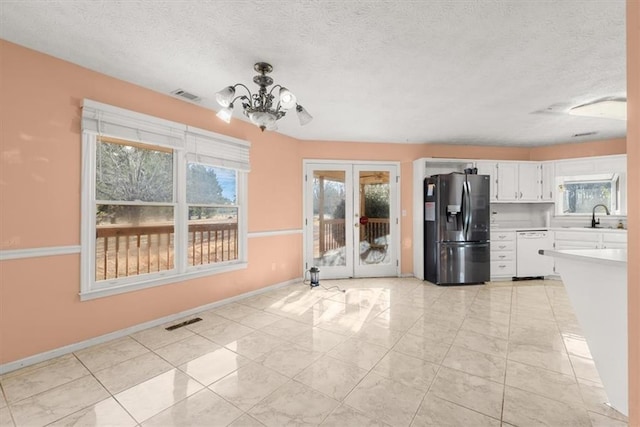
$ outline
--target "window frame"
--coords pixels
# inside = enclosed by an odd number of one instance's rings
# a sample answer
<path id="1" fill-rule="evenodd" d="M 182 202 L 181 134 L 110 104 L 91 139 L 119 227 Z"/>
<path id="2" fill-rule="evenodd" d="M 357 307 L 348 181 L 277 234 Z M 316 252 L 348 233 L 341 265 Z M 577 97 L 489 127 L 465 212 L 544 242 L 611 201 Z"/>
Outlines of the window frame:
<path id="1" fill-rule="evenodd" d="M 194 206 L 210 208 L 232 208 L 237 209 L 238 245 L 241 246 L 240 243 L 240 230 L 241 206 L 239 203 L 240 195 L 241 191 L 239 182 L 240 178 L 240 174 L 238 170 L 230 168 L 225 168 L 237 171 L 236 172 L 236 202 L 230 205 L 198 203 L 191 203 L 185 198 L 187 232 L 188 234 L 188 225 L 190 220 L 189 215 L 189 211 L 190 207 Z M 185 257 L 187 269 L 193 271 L 205 269 L 209 269 L 213 265 L 221 265 L 234 263 L 238 260 L 231 260 L 210 264 L 198 264 L 190 265 L 187 258 Z M 185 165 L 185 188 L 186 190 L 187 171 L 189 163 L 207 166 L 211 166 L 213 165 L 199 161 L 191 160 L 186 160 Z M 240 248 L 238 248 L 238 259 L 240 259 Z M 188 245 L 188 235 L 184 243 Z M 220 166 L 212 166 L 215 167 L 224 168 Z"/>
<path id="2" fill-rule="evenodd" d="M 568 176 L 560 176 L 556 178 L 556 185 L 559 190 L 556 194 L 557 195 L 555 203 L 556 207 L 556 216 L 573 217 L 578 217 L 591 216 L 593 212 L 565 212 L 564 194 L 565 190 L 564 187 L 568 184 L 585 184 L 606 183 L 611 185 L 611 199 L 608 208 L 611 216 L 618 216 L 622 215 L 623 207 L 623 176 L 619 173 L 616 172 L 612 173 L 603 173 Z"/>
<path id="3" fill-rule="evenodd" d="M 248 142 L 93 101 L 84 99 L 82 115 L 82 175 L 81 204 L 81 256 L 80 299 L 84 301 L 188 280 L 247 268 L 248 238 L 247 233 L 249 153 L 250 146 Z M 96 281 L 96 214 L 98 201 L 96 197 L 96 160 L 97 144 L 100 137 L 114 138 L 140 146 L 156 146 L 171 149 L 173 153 L 174 175 L 174 202 L 166 204 L 174 206 L 174 269 L 114 279 Z M 238 259 L 195 266 L 188 265 L 187 251 L 188 239 L 188 204 L 186 200 L 187 164 L 195 159 L 201 164 L 236 170 L 238 222 Z"/>

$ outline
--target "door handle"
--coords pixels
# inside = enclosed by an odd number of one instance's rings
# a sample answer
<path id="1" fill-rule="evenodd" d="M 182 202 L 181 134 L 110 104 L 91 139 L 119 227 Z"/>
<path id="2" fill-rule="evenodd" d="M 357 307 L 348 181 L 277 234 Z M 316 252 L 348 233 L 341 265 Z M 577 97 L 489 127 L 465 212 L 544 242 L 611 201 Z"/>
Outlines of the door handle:
<path id="1" fill-rule="evenodd" d="M 462 212 L 463 217 L 463 235 L 465 240 L 468 240 L 468 233 L 470 225 L 471 218 L 471 206 L 470 187 L 468 182 L 465 176 L 465 180 L 463 184 L 463 194 L 464 212 Z"/>
<path id="2" fill-rule="evenodd" d="M 465 237 L 466 239 L 470 239 L 468 235 L 471 224 L 473 220 L 473 209 L 471 195 L 471 191 L 470 184 L 467 180 L 466 182 L 467 190 L 466 194 L 467 194 L 467 231 Z"/>

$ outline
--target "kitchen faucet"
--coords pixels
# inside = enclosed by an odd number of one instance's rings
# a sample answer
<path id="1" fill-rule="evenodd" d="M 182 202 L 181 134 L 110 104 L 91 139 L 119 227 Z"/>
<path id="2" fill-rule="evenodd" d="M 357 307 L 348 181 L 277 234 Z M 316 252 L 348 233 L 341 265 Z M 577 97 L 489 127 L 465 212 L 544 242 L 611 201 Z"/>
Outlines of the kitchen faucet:
<path id="1" fill-rule="evenodd" d="M 610 215 L 609 209 L 608 209 L 606 205 L 602 204 L 597 204 L 593 207 L 592 212 L 592 217 L 591 226 L 592 228 L 596 228 L 597 227 L 595 226 L 600 224 L 600 220 L 598 219 L 596 222 L 595 215 L 595 211 L 597 207 L 601 206 L 605 209 L 606 213 L 606 215 Z"/>

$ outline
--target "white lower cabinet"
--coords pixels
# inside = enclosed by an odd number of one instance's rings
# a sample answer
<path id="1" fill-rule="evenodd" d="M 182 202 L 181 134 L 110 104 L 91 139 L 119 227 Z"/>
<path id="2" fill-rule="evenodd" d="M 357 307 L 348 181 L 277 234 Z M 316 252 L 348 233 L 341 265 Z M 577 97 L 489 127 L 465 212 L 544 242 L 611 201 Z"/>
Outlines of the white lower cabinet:
<path id="1" fill-rule="evenodd" d="M 555 249 L 558 250 L 583 249 L 595 249 L 599 247 L 600 233 L 587 230 L 583 231 L 555 231 Z"/>
<path id="2" fill-rule="evenodd" d="M 627 249 L 627 232 L 608 233 L 604 232 L 601 235 L 600 247 L 604 249 Z"/>
<path id="3" fill-rule="evenodd" d="M 607 231 L 598 231 L 591 229 L 586 230 L 556 231 L 554 247 L 555 250 L 592 249 L 627 249 L 627 235 L 626 231 L 619 231 L 615 230 Z M 559 272 L 554 266 L 554 272 L 558 274 Z"/>
<path id="4" fill-rule="evenodd" d="M 551 257 L 541 257 L 536 250 L 531 250 L 530 244 L 525 248 L 517 248 L 521 242 L 516 231 L 500 231 L 492 230 L 490 246 L 491 262 L 491 280 L 509 279 L 516 277 L 529 277 L 546 276 L 560 273 L 553 264 Z M 605 231 L 589 229 L 563 229 L 555 231 L 540 231 L 532 234 L 544 234 L 549 238 L 533 240 L 536 245 L 541 247 L 537 249 L 571 250 L 576 249 L 627 249 L 627 236 L 626 231 L 610 230 Z M 522 243 L 528 243 L 523 240 Z"/>
<path id="5" fill-rule="evenodd" d="M 491 231 L 491 279 L 511 278 L 516 275 L 516 231 L 505 231 L 497 232 Z"/>

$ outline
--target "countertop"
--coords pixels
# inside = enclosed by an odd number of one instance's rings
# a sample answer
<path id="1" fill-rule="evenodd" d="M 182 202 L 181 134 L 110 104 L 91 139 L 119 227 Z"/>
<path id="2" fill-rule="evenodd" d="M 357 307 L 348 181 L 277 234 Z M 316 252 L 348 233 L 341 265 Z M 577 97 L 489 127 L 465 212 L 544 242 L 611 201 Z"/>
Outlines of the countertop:
<path id="1" fill-rule="evenodd" d="M 625 233 L 628 231 L 626 229 L 622 229 L 601 227 L 594 228 L 586 227 L 507 227 L 491 227 L 491 232 L 512 231 L 578 231 L 598 232 L 615 233 Z"/>
<path id="2" fill-rule="evenodd" d="M 627 262 L 627 249 L 587 249 L 565 250 L 556 250 L 542 249 L 537 252 L 542 255 L 588 262 L 593 262 L 603 264 L 621 266 L 626 266 Z"/>

